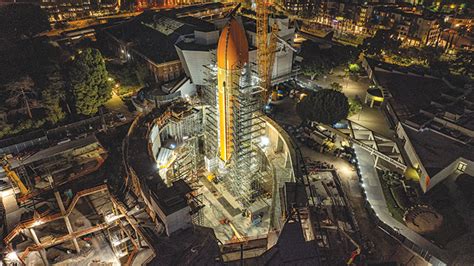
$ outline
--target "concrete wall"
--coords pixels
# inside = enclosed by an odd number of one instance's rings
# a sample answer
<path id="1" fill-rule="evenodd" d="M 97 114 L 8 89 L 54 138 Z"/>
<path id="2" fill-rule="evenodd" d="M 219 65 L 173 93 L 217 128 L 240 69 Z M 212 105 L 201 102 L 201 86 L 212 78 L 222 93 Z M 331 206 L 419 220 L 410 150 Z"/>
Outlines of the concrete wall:
<path id="1" fill-rule="evenodd" d="M 294 144 L 286 132 L 275 122 L 269 118 L 265 116 L 262 117 L 265 122 L 265 131 L 268 138 L 269 136 L 272 151 L 275 153 L 283 153 L 285 158 L 285 162 L 283 167 L 290 169 L 291 173 L 289 177 L 290 181 L 294 182 L 296 178 L 299 174 L 297 167 L 298 164 Z"/>
<path id="2" fill-rule="evenodd" d="M 205 78 L 205 65 L 210 65 L 212 61 L 212 53 L 209 51 L 185 50 L 181 50 L 178 48 L 176 48 L 181 61 L 183 62 L 183 66 L 186 74 L 192 81 L 196 85 L 206 85 Z"/>
<path id="3" fill-rule="evenodd" d="M 151 143 L 152 151 L 155 161 L 156 159 L 156 157 L 161 146 L 160 134 L 159 133 L 160 130 L 158 126 L 156 124 L 152 129 L 150 133 L 150 135 L 148 141 Z"/>
<path id="4" fill-rule="evenodd" d="M 168 215 L 165 214 L 158 205 L 153 197 L 150 198 L 152 208 L 157 214 L 163 223 L 165 227 L 166 233 L 169 237 L 173 233 L 179 230 L 188 228 L 192 226 L 192 222 L 190 214 L 191 208 L 188 206 Z"/>
<path id="5" fill-rule="evenodd" d="M 200 31 L 196 31 L 194 32 L 195 42 L 198 44 L 205 45 L 209 45 L 217 43 L 219 36 L 219 31 L 215 30 L 217 31 L 204 32 Z"/>
<path id="6" fill-rule="evenodd" d="M 188 97 L 196 95 L 196 87 L 193 83 L 192 84 L 190 79 L 189 79 L 181 85 L 178 89 L 177 91 L 178 91 L 181 93 L 181 97 Z"/>
<path id="7" fill-rule="evenodd" d="M 398 137 L 404 141 L 404 145 L 403 147 L 408 157 L 410 163 L 414 168 L 418 168 L 420 178 L 419 182 L 421 187 L 424 192 L 426 192 L 432 188 L 437 184 L 441 182 L 450 175 L 455 172 L 460 162 L 466 163 L 466 168 L 464 172 L 469 175 L 474 176 L 474 162 L 463 158 L 459 158 L 453 162 L 434 176 L 430 177 L 427 172 L 420 160 L 401 123 L 398 123 L 396 130 Z M 428 177 L 431 179 L 427 182 Z"/>
<path id="8" fill-rule="evenodd" d="M 420 177 L 419 183 L 423 191 L 426 192 L 431 186 L 432 188 L 431 181 L 429 183 L 429 187 L 425 186 L 427 185 L 427 180 L 428 174 L 426 170 L 422 164 L 412 144 L 401 123 L 399 121 L 396 127 L 396 130 L 398 138 L 402 139 L 404 143 L 403 148 L 408 157 L 408 161 L 411 165 L 413 167 L 418 170 Z"/>
<path id="9" fill-rule="evenodd" d="M 467 164 L 466 168 L 464 172 L 465 173 L 471 176 L 474 176 L 474 162 L 472 161 L 467 160 L 463 158 L 459 158 L 453 162 L 447 167 L 441 171 L 437 173 L 434 177 L 431 178 L 430 186 L 429 186 L 428 190 L 430 189 L 442 181 L 457 170 L 457 168 L 460 162 L 466 163 Z"/>

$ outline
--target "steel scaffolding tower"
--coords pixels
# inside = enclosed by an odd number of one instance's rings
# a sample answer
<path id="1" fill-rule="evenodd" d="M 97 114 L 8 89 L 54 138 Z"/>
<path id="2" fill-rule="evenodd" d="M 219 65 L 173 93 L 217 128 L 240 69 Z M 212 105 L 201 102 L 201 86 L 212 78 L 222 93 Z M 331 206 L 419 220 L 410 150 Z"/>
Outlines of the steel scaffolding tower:
<path id="1" fill-rule="evenodd" d="M 205 66 L 205 72 L 206 76 L 205 81 L 207 84 L 203 88 L 203 101 L 206 105 L 204 116 L 204 127 L 205 155 L 207 159 L 212 158 L 217 158 L 218 150 L 218 123 L 217 100 L 217 67 L 215 59 L 216 57 L 215 52 L 210 57 L 214 59 L 209 66 Z"/>
<path id="2" fill-rule="evenodd" d="M 229 130 L 230 134 L 229 139 L 231 143 L 231 158 L 224 166 L 221 162 L 221 166 L 219 175 L 223 175 L 225 187 L 241 204 L 245 208 L 249 206 L 261 192 L 261 185 L 263 176 L 260 170 L 261 162 L 261 153 L 257 152 L 258 147 L 255 145 L 263 134 L 265 129 L 263 120 L 260 119 L 262 106 L 262 96 L 263 89 L 260 85 L 261 80 L 257 76 L 259 75 L 252 70 L 249 63 L 242 70 L 234 73 L 231 79 L 234 86 L 229 86 L 229 88 L 233 88 L 230 94 L 228 106 L 231 106 L 228 121 L 230 126 Z M 204 128 L 205 144 L 205 155 L 208 161 L 208 171 L 217 172 L 219 159 L 219 135 L 222 134 L 219 123 L 217 76 L 217 68 L 214 61 L 212 64 L 206 67 L 206 79 L 207 85 L 203 87 L 203 101 L 206 105 Z M 214 167 L 209 167 L 210 163 Z"/>
<path id="3" fill-rule="evenodd" d="M 197 171 L 199 166 L 198 143 L 198 137 L 192 137 L 186 141 L 187 143 L 181 149 L 178 153 L 179 155 L 171 166 L 172 176 L 171 178 L 167 179 L 169 184 L 173 182 L 178 180 L 183 179 L 187 181 L 197 178 Z"/>
<path id="4" fill-rule="evenodd" d="M 250 65 L 247 65 L 242 74 L 234 79 L 238 84 L 237 89 L 232 92 L 233 106 L 233 120 L 232 139 L 234 148 L 231 159 L 231 165 L 230 177 L 226 179 L 230 193 L 237 198 L 244 207 L 248 207 L 260 193 L 262 177 L 260 171 L 260 161 L 259 154 L 256 150 L 255 142 L 262 136 L 264 129 L 263 121 L 259 118 L 261 114 L 260 112 L 262 104 L 261 97 L 262 89 L 258 84 L 258 80 L 255 75 L 251 70 Z"/>

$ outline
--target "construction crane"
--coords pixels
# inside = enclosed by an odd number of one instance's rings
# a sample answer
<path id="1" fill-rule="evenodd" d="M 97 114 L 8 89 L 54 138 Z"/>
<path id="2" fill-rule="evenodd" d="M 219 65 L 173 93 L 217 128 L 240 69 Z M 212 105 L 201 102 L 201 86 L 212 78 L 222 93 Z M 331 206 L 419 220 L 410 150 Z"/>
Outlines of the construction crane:
<path id="1" fill-rule="evenodd" d="M 29 192 L 28 188 L 24 185 L 20 178 L 16 173 L 15 171 L 10 169 L 10 166 L 6 158 L 4 158 L 3 157 L 2 162 L 3 160 L 2 167 L 10 180 L 20 189 L 20 192 L 21 196 L 24 196 L 28 194 Z"/>
<path id="2" fill-rule="evenodd" d="M 260 78 L 260 85 L 263 89 L 263 100 L 265 105 L 268 101 L 268 97 L 271 91 L 271 79 L 276 49 L 276 42 L 279 28 L 276 22 L 271 27 L 270 37 L 268 32 L 269 22 L 268 16 L 269 14 L 268 9 L 272 4 L 271 0 L 256 0 L 256 21 L 257 29 L 256 31 L 257 43 L 258 71 Z"/>

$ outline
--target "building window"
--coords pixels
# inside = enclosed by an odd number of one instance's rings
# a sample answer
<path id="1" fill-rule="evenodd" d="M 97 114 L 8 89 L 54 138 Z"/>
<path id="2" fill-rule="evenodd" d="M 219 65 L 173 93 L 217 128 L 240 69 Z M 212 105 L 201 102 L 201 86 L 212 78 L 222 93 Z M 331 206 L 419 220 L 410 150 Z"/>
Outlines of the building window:
<path id="1" fill-rule="evenodd" d="M 463 162 L 459 162 L 457 168 L 458 171 L 464 172 L 466 170 L 467 164 Z"/>

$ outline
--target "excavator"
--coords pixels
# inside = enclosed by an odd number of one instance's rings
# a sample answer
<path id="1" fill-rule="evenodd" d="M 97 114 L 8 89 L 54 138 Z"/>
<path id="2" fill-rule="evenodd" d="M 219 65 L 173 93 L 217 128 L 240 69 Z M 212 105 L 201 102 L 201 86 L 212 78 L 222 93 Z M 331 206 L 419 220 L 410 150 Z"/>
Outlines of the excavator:
<path id="1" fill-rule="evenodd" d="M 10 166 L 6 158 L 3 158 L 2 161 L 2 167 L 4 170 L 8 178 L 18 187 L 20 191 L 20 195 L 23 196 L 27 195 L 29 192 L 28 188 L 26 187 L 20 178 L 14 170 L 10 169 Z"/>

